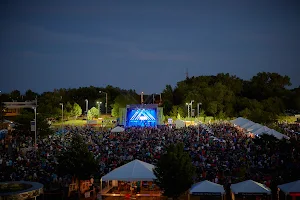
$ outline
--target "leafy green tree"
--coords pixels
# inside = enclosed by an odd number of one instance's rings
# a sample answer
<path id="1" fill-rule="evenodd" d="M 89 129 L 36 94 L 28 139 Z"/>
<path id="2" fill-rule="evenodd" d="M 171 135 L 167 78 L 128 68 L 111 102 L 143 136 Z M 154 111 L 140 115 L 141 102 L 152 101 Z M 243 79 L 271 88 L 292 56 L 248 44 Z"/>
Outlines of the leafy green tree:
<path id="1" fill-rule="evenodd" d="M 179 113 L 180 116 L 184 116 L 184 109 L 183 111 L 182 107 L 178 106 L 173 106 L 172 110 L 170 114 L 172 117 L 177 117 Z"/>
<path id="2" fill-rule="evenodd" d="M 21 114 L 16 117 L 15 122 L 17 123 L 16 130 L 26 134 L 27 135 L 31 135 L 32 137 L 34 133 L 32 132 L 31 131 L 31 121 L 34 121 L 34 114 L 33 110 L 28 110 L 24 109 L 21 113 Z M 53 133 L 53 131 L 50 127 L 47 120 L 46 119 L 43 115 L 39 114 L 37 114 L 37 134 L 41 136 L 45 136 L 49 135 Z"/>
<path id="3" fill-rule="evenodd" d="M 217 112 L 218 112 L 218 102 L 217 101 L 213 101 L 209 103 L 208 106 L 207 111 L 215 117 Z"/>
<path id="4" fill-rule="evenodd" d="M 93 118 L 99 117 L 99 110 L 95 107 L 93 107 L 90 109 L 91 113 L 91 114 Z"/>
<path id="5" fill-rule="evenodd" d="M 135 99 L 131 98 L 130 95 L 124 94 L 117 96 L 115 100 L 113 105 L 112 106 L 113 110 L 112 108 L 112 116 L 117 117 L 119 116 L 119 109 L 121 108 L 125 108 L 127 104 L 128 105 L 134 103 L 135 103 Z"/>
<path id="6" fill-rule="evenodd" d="M 65 118 L 69 119 L 71 116 L 73 107 L 70 102 L 67 102 L 64 106 L 64 118 Z"/>
<path id="7" fill-rule="evenodd" d="M 82 108 L 78 105 L 80 104 L 74 103 L 72 107 L 71 114 L 71 116 L 76 118 L 82 114 Z"/>
<path id="8" fill-rule="evenodd" d="M 93 118 L 91 111 L 92 110 L 88 110 L 87 116 L 87 120 L 92 120 Z"/>
<path id="9" fill-rule="evenodd" d="M 90 178 L 90 176 L 97 172 L 97 160 L 94 159 L 93 153 L 88 150 L 88 147 L 86 143 L 83 139 L 79 134 L 74 134 L 76 135 L 73 135 L 71 143 L 69 147 L 58 156 L 58 170 L 60 175 L 65 175 L 69 174 L 73 176 L 74 178 L 78 179 L 78 183 L 80 183 L 80 180 L 86 180 Z M 80 188 L 80 185 L 78 185 L 78 188 Z"/>
<path id="10" fill-rule="evenodd" d="M 29 89 L 29 91 L 28 89 L 25 93 L 24 100 L 31 101 L 35 100 L 38 95 L 38 94 Z"/>
<path id="11" fill-rule="evenodd" d="M 21 94 L 19 90 L 15 90 L 11 92 L 10 95 L 10 100 L 13 101 L 17 101 L 21 100 Z"/>
<path id="12" fill-rule="evenodd" d="M 157 185 L 161 188 L 166 196 L 176 198 L 178 197 L 189 189 L 193 183 L 193 177 L 195 173 L 195 168 L 192 163 L 191 159 L 188 153 L 184 151 L 184 147 L 182 143 L 180 143 L 175 145 L 171 145 L 167 148 L 167 152 L 160 158 L 154 170 L 154 174 L 155 174 L 157 178 L 155 181 Z"/>

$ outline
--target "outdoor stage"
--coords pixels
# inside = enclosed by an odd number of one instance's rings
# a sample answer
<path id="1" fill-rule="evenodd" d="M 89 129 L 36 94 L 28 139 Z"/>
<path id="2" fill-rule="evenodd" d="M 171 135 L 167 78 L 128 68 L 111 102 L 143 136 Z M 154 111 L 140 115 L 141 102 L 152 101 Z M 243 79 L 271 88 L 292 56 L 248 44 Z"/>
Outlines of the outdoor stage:
<path id="1" fill-rule="evenodd" d="M 157 106 L 159 105 L 156 104 L 139 104 L 135 105 L 127 105 L 126 108 L 121 108 L 119 114 L 120 112 L 120 115 L 119 124 L 124 126 L 125 127 L 155 127 L 158 125 L 162 125 L 163 123 L 163 108 Z"/>

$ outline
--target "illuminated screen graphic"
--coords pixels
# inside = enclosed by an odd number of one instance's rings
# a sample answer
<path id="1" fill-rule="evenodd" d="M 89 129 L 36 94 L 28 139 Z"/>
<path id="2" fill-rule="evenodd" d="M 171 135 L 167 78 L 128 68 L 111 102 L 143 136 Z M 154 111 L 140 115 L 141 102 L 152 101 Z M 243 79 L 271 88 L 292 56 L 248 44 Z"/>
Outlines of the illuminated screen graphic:
<path id="1" fill-rule="evenodd" d="M 157 116 L 156 109 L 128 109 L 127 112 L 127 121 L 126 126 L 145 127 L 153 127 L 157 125 Z"/>

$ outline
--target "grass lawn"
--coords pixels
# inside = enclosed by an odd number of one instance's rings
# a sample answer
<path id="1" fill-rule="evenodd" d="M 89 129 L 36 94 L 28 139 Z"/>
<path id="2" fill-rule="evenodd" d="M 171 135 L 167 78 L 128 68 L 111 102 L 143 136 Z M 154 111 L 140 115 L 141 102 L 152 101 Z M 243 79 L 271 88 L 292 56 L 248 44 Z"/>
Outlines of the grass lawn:
<path id="1" fill-rule="evenodd" d="M 87 120 L 78 119 L 76 120 L 69 120 L 64 122 L 64 125 L 68 125 L 81 126 L 85 126 L 87 124 Z M 104 118 L 104 124 L 103 122 L 104 127 L 111 127 L 114 125 L 110 122 L 113 120 L 115 120 L 115 118 Z M 60 122 L 56 122 L 52 124 L 52 126 L 57 127 L 62 125 L 62 124 L 61 120 Z M 102 124 L 102 120 L 97 120 L 97 124 L 100 126 Z"/>
<path id="2" fill-rule="evenodd" d="M 68 120 L 70 121 L 66 121 L 65 120 L 64 125 L 69 125 L 82 126 L 86 124 L 88 122 L 85 120 Z M 52 124 L 54 126 L 61 126 L 62 124 L 62 122 L 57 122 Z"/>

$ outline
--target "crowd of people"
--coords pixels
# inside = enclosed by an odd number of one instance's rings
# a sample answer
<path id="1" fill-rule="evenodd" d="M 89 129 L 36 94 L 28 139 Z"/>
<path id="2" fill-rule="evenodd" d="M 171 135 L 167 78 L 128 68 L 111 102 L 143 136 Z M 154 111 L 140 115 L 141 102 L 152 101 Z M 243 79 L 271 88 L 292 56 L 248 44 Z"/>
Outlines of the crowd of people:
<path id="1" fill-rule="evenodd" d="M 217 123 L 206 126 L 202 125 L 198 127 L 187 127 L 179 129 L 170 128 L 166 126 L 158 128 L 128 128 L 122 133 L 113 133 L 108 130 L 104 131 L 97 130 L 92 127 L 80 127 L 66 126 L 66 134 L 58 134 L 50 135 L 44 138 L 38 138 L 38 151 L 34 151 L 33 147 L 34 141 L 32 137 L 16 134 L 6 143 L 4 138 L 0 143 L 0 181 L 15 181 L 19 180 L 36 181 L 41 182 L 47 187 L 54 183 L 58 184 L 62 187 L 67 187 L 72 181 L 72 177 L 66 174 L 62 175 L 58 175 L 57 168 L 58 162 L 57 157 L 61 151 L 67 147 L 71 141 L 72 135 L 79 134 L 83 137 L 88 145 L 89 150 L 93 153 L 95 159 L 99 160 L 99 172 L 96 176 L 100 177 L 114 169 L 132 160 L 137 159 L 150 163 L 155 164 L 165 150 L 168 145 L 180 142 L 184 143 L 185 149 L 189 153 L 196 168 L 197 174 L 194 178 L 195 182 L 206 179 L 224 185 L 233 183 L 241 180 L 250 179 L 262 182 L 269 186 L 276 175 L 277 181 L 284 181 L 287 176 L 286 172 L 293 172 L 300 168 L 300 150 L 293 146 L 287 148 L 288 143 L 284 144 L 273 145 L 268 143 L 262 143 L 246 134 L 242 130 L 235 127 L 231 124 L 223 122 L 224 123 Z M 286 127 L 288 134 L 297 134 L 294 126 Z M 295 127 L 299 130 L 299 124 Z"/>

